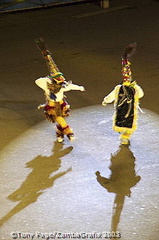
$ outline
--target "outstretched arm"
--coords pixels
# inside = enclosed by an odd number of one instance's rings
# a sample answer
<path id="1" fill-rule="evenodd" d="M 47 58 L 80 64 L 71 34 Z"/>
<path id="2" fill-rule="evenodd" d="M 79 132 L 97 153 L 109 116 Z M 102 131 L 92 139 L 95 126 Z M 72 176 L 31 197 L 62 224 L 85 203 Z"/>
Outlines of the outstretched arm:
<path id="1" fill-rule="evenodd" d="M 108 104 L 106 103 L 112 103 L 115 99 L 117 86 L 112 90 L 114 91 L 112 91 L 106 96 L 104 98 L 102 102 L 102 105 L 105 106 Z"/>
<path id="2" fill-rule="evenodd" d="M 85 88 L 82 86 L 77 85 L 72 83 L 73 82 L 68 82 L 68 83 L 64 89 L 64 91 L 77 90 L 81 91 L 85 91 Z"/>

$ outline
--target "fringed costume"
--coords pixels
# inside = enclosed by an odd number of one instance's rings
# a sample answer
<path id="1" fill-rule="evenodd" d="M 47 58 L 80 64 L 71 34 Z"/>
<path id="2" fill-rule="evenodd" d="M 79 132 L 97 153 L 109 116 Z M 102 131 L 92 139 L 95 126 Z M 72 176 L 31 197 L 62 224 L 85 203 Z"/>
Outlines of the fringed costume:
<path id="1" fill-rule="evenodd" d="M 63 75 L 59 70 L 54 62 L 51 54 L 47 49 L 42 38 L 39 39 L 35 41 L 37 45 L 41 51 L 46 61 L 50 73 L 51 74 L 45 77 L 38 78 L 35 82 L 41 89 L 43 89 L 46 101 L 46 103 L 39 106 L 38 105 L 38 109 L 43 109 L 44 111 L 45 116 L 48 121 L 52 123 L 57 123 L 56 128 L 57 126 L 56 134 L 58 142 L 63 142 L 65 134 L 71 142 L 74 138 L 74 134 L 72 130 L 65 120 L 65 117 L 69 116 L 70 109 L 70 105 L 66 102 L 64 93 L 71 90 L 78 90 L 83 91 L 85 90 L 83 86 L 79 86 L 66 81 Z"/>
<path id="2" fill-rule="evenodd" d="M 125 52 L 122 57 L 122 70 L 123 82 L 115 87 L 111 93 L 105 97 L 104 98 L 102 104 L 105 107 L 107 103 L 111 103 L 114 102 L 115 110 L 113 118 L 113 130 L 119 133 L 120 133 L 120 137 L 122 145 L 123 144 L 128 144 L 130 138 L 132 134 L 137 128 L 137 119 L 139 103 L 139 99 L 143 97 L 144 93 L 142 89 L 136 82 L 137 81 L 132 80 L 132 76 L 130 66 L 131 66 L 130 59 L 136 48 L 136 43 L 132 44 L 131 44 L 126 47 Z"/>

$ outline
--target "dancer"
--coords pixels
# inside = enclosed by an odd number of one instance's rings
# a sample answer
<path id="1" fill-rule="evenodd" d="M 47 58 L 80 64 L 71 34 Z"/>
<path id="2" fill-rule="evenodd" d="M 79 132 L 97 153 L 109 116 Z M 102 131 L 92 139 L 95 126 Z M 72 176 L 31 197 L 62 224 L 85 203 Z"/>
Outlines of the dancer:
<path id="1" fill-rule="evenodd" d="M 34 82 L 42 89 L 43 89 L 46 101 L 45 104 L 40 105 L 39 104 L 38 109 L 43 109 L 44 111 L 45 116 L 47 120 L 53 123 L 57 123 L 56 128 L 57 126 L 56 134 L 58 142 L 63 142 L 64 140 L 64 135 L 66 135 L 70 141 L 74 141 L 74 135 L 73 131 L 67 123 L 65 119 L 65 117 L 69 116 L 70 109 L 70 105 L 66 102 L 64 93 L 71 90 L 76 90 L 85 91 L 84 87 L 73 84 L 71 81 L 66 81 L 64 76 L 63 75 L 59 70 L 53 60 L 52 55 L 46 47 L 43 39 L 40 38 L 36 40 L 36 43 L 41 52 L 45 59 L 50 73 L 48 76 L 39 78 Z"/>
<path id="2" fill-rule="evenodd" d="M 120 133 L 120 139 L 122 144 L 129 144 L 129 140 L 134 131 L 137 129 L 137 120 L 139 104 L 139 99 L 143 97 L 144 93 L 141 87 L 137 84 L 135 80 L 132 79 L 131 65 L 130 60 L 131 57 L 134 53 L 136 49 L 136 43 L 132 43 L 134 44 L 129 44 L 125 49 L 125 51 L 122 57 L 122 75 L 123 79 L 122 83 L 118 85 L 105 97 L 104 98 L 101 105 L 106 106 L 108 102 L 109 103 L 110 103 L 114 102 L 115 110 L 114 116 L 113 119 L 113 130 L 119 133 Z"/>

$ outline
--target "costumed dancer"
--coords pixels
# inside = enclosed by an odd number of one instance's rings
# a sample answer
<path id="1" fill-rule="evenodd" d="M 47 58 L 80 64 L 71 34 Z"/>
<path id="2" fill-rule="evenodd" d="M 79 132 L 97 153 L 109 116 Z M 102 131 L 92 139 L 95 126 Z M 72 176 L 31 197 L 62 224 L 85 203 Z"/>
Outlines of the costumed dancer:
<path id="1" fill-rule="evenodd" d="M 114 111 L 113 122 L 113 130 L 119 133 L 120 133 L 120 139 L 122 144 L 128 144 L 130 138 L 133 133 L 137 128 L 137 120 L 139 104 L 139 99 L 143 97 L 144 93 L 141 87 L 132 78 L 131 66 L 130 59 L 136 50 L 136 43 L 132 43 L 127 46 L 123 55 L 122 56 L 122 71 L 121 69 L 123 79 L 122 83 L 118 85 L 105 97 L 104 98 L 101 105 L 106 106 L 108 102 L 109 103 L 110 103 L 114 102 L 115 112 Z"/>
<path id="2" fill-rule="evenodd" d="M 56 136 L 59 143 L 64 141 L 64 136 L 66 135 L 70 141 L 74 140 L 74 134 L 72 130 L 65 120 L 65 117 L 69 116 L 70 109 L 70 105 L 66 102 L 64 93 L 71 90 L 76 90 L 85 91 L 84 87 L 73 84 L 72 83 L 71 81 L 66 81 L 64 76 L 63 75 L 59 70 L 53 60 L 52 55 L 49 51 L 45 45 L 44 41 L 42 38 L 38 38 L 40 39 L 35 40 L 36 44 L 40 50 L 46 61 L 49 71 L 49 75 L 45 77 L 42 77 L 38 78 L 35 82 L 44 92 L 45 97 L 46 101 L 45 104 L 40 105 L 39 104 L 38 109 L 43 109 L 44 111 L 45 116 L 48 121 L 52 123 L 57 123 L 56 128 L 57 128 L 56 132 Z"/>

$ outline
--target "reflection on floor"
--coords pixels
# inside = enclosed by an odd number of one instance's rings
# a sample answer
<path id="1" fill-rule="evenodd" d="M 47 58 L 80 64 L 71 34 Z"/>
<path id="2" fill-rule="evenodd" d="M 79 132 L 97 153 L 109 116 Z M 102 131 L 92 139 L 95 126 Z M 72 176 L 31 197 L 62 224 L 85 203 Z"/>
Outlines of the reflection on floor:
<path id="1" fill-rule="evenodd" d="M 117 231 L 118 229 L 118 225 L 120 221 L 120 216 L 124 205 L 124 201 L 126 196 L 129 197 L 131 196 L 131 190 L 129 190 L 139 182 L 141 178 L 140 176 L 136 176 L 135 167 L 135 158 L 132 152 L 129 147 L 129 145 L 120 145 L 119 149 L 116 153 L 111 156 L 111 163 L 110 168 L 111 172 L 111 176 L 108 178 L 101 176 L 99 171 L 96 172 L 97 180 L 101 186 L 105 188 L 108 192 L 112 192 L 115 193 L 114 205 L 113 210 L 111 229 L 113 231 Z"/>
<path id="2" fill-rule="evenodd" d="M 40 155 L 31 161 L 26 163 L 26 168 L 31 168 L 32 172 L 28 175 L 26 179 L 19 188 L 8 196 L 7 198 L 12 201 L 19 201 L 19 203 L 9 212 L 3 217 L 0 220 L 0 226 L 7 221 L 13 216 L 31 204 L 35 202 L 36 202 L 38 197 L 43 194 L 46 189 L 52 187 L 57 179 L 61 177 L 71 170 L 71 168 L 70 168 L 65 171 L 56 174 L 52 177 L 50 177 L 51 174 L 59 170 L 61 166 L 61 159 L 59 158 L 63 157 L 71 152 L 73 148 L 72 146 L 66 147 L 68 148 L 62 149 L 63 145 L 58 143 L 56 140 L 54 143 L 54 147 L 52 150 L 52 155 L 48 157 L 44 157 Z"/>

